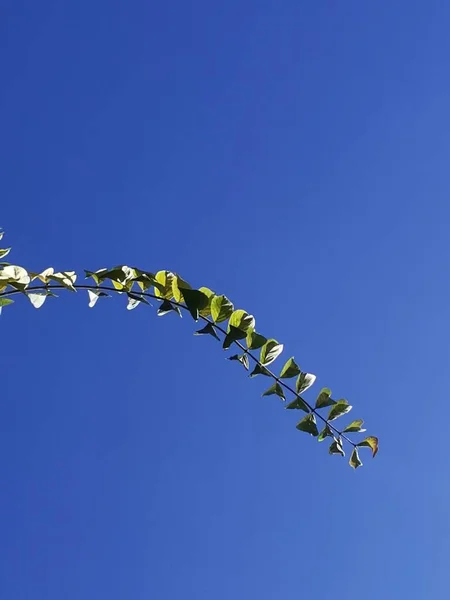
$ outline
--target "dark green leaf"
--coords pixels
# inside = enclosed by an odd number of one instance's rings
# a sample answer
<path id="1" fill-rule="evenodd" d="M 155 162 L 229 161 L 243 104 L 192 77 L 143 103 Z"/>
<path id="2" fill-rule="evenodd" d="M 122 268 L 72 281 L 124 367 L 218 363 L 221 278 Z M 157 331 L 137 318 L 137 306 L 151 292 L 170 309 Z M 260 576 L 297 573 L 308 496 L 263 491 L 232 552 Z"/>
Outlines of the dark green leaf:
<path id="1" fill-rule="evenodd" d="M 328 415 L 328 421 L 331 421 L 343 415 L 349 413 L 352 408 L 346 400 L 338 400 L 332 407 Z"/>
<path id="2" fill-rule="evenodd" d="M 363 447 L 364 446 L 370 447 L 372 451 L 372 456 L 375 457 L 378 451 L 378 438 L 374 436 L 369 436 L 362 441 L 357 444 L 357 446 Z"/>
<path id="3" fill-rule="evenodd" d="M 127 296 L 131 299 L 132 299 L 138 302 L 141 302 L 149 306 L 152 306 L 148 300 L 143 296 L 136 294 L 132 292 L 127 292 Z"/>
<path id="4" fill-rule="evenodd" d="M 305 412 L 309 413 L 310 411 L 308 405 L 304 402 L 302 398 L 297 397 L 286 406 L 286 409 L 299 409 L 304 411 Z"/>
<path id="5" fill-rule="evenodd" d="M 292 356 L 285 364 L 279 376 L 281 378 L 291 378 L 296 376 L 300 374 L 301 372 L 293 357 Z"/>
<path id="6" fill-rule="evenodd" d="M 167 314 L 172 311 L 176 312 L 181 318 L 181 312 L 177 305 L 175 307 L 170 301 L 166 300 L 164 300 L 159 307 L 157 312 L 158 316 L 163 316 Z"/>
<path id="7" fill-rule="evenodd" d="M 246 370 L 249 370 L 249 360 L 248 356 L 245 352 L 244 354 L 238 355 L 237 354 L 232 356 L 227 359 L 233 361 L 238 361 L 244 366 Z"/>
<path id="8" fill-rule="evenodd" d="M 327 423 L 324 428 L 320 433 L 318 437 L 318 441 L 321 442 L 327 437 L 334 437 L 334 435 L 330 427 L 329 427 Z"/>
<path id="9" fill-rule="evenodd" d="M 364 464 L 360 460 L 357 448 L 354 448 L 349 461 L 350 466 L 355 469 L 356 469 Z"/>
<path id="10" fill-rule="evenodd" d="M 315 375 L 309 373 L 305 373 L 301 372 L 297 379 L 296 385 L 296 389 L 297 393 L 301 394 L 308 389 L 313 385 L 316 379 Z"/>
<path id="11" fill-rule="evenodd" d="M 367 430 L 361 428 L 361 427 L 364 422 L 363 420 L 355 420 L 349 424 L 343 431 L 344 432 L 363 432 Z"/>
<path id="12" fill-rule="evenodd" d="M 310 413 L 301 420 L 296 426 L 297 429 L 308 433 L 317 438 L 319 432 L 317 428 L 315 416 L 314 414 Z"/>
<path id="13" fill-rule="evenodd" d="M 103 281 L 105 277 L 103 275 L 109 271 L 105 268 L 104 268 L 94 272 L 93 271 L 85 270 L 86 279 L 90 277 L 94 280 L 97 285 L 98 285 Z M 45 272 L 41 274 L 41 277 L 43 274 L 45 278 L 46 276 Z"/>
<path id="14" fill-rule="evenodd" d="M 258 349 L 262 347 L 267 341 L 267 338 L 255 332 L 256 331 L 248 330 L 247 335 L 246 341 L 248 349 Z"/>
<path id="15" fill-rule="evenodd" d="M 262 346 L 260 357 L 260 361 L 264 366 L 268 366 L 270 364 L 279 356 L 283 349 L 283 345 L 278 343 L 275 339 L 270 339 Z"/>
<path id="16" fill-rule="evenodd" d="M 255 321 L 254 317 L 242 309 L 238 309 L 233 312 L 230 317 L 229 324 L 229 328 L 233 326 L 238 329 L 243 331 L 247 334 L 248 330 L 253 330 L 255 326 Z"/>
<path id="17" fill-rule="evenodd" d="M 213 297 L 211 304 L 211 313 L 213 320 L 217 323 L 223 322 L 229 318 L 233 312 L 234 307 L 230 300 L 223 295 Z"/>
<path id="18" fill-rule="evenodd" d="M 207 323 L 207 325 L 201 329 L 195 332 L 194 335 L 204 335 L 208 334 L 213 336 L 213 337 L 219 341 L 220 341 L 220 339 L 216 332 L 214 327 L 211 323 Z"/>
<path id="19" fill-rule="evenodd" d="M 234 341 L 245 339 L 246 335 L 246 332 L 239 329 L 233 326 L 230 326 L 230 330 L 227 334 L 225 338 L 223 343 L 223 347 L 224 349 L 228 349 Z"/>
<path id="20" fill-rule="evenodd" d="M 208 297 L 204 294 L 198 290 L 194 290 L 185 288 L 180 286 L 179 289 L 179 293 L 181 293 L 184 299 L 185 304 L 194 320 L 197 321 L 199 316 L 199 311 L 204 308 L 208 305 Z"/>
<path id="21" fill-rule="evenodd" d="M 267 390 L 261 395 L 263 396 L 276 395 L 283 399 L 284 400 L 286 399 L 285 396 L 284 391 L 281 385 L 277 382 L 276 382 Z"/>
<path id="22" fill-rule="evenodd" d="M 260 374 L 267 376 L 271 376 L 271 375 L 268 370 L 263 367 L 259 367 L 261 366 L 258 364 L 256 364 L 253 370 L 250 374 L 250 377 L 253 377 Z"/>
<path id="23" fill-rule="evenodd" d="M 325 407 L 332 406 L 336 403 L 335 401 L 331 399 L 331 390 L 328 388 L 323 388 L 319 394 L 316 401 L 315 408 L 318 409 Z"/>
<path id="24" fill-rule="evenodd" d="M 331 444 L 329 448 L 329 454 L 338 454 L 345 457 L 345 453 L 340 439 L 334 438 L 334 440 Z"/>

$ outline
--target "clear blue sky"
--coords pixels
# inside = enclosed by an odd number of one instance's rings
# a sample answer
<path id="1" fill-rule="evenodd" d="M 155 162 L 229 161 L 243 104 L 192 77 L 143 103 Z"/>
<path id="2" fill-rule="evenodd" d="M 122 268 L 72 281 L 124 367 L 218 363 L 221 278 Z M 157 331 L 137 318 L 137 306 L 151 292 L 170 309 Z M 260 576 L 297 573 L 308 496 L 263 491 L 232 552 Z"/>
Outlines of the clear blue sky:
<path id="1" fill-rule="evenodd" d="M 365 467 L 355 472 L 295 427 L 296 418 L 275 399 L 259 397 L 267 381 L 248 380 L 237 364 L 228 363 L 214 339 L 193 338 L 190 319 L 158 318 L 146 306 L 127 313 L 119 297 L 89 311 L 85 295 L 68 295 L 36 311 L 24 299 L 3 312 L 0 323 L 2 368 L 0 420 L 0 598 L 10 600 L 280 599 L 448 599 L 449 517 L 450 493 L 446 423 L 449 395 L 449 306 L 450 4 L 443 1 L 209 1 L 3 0 L 0 7 L 1 121 L 1 221 L 16 262 L 31 268 L 83 269 L 123 263 L 177 271 L 195 285 L 207 285 L 256 315 L 259 330 L 284 342 L 286 358 L 294 354 L 301 367 L 318 375 L 317 391 L 325 385 L 354 404 L 353 418 L 363 418 L 382 444 L 376 461 L 362 453 Z"/>

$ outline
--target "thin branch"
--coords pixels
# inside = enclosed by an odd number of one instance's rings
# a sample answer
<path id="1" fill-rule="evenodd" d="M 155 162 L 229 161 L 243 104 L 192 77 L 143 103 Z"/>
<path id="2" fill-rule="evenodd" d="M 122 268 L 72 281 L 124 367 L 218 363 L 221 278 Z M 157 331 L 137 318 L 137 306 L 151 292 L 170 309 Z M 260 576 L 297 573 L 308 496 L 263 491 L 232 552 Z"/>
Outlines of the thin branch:
<path id="1" fill-rule="evenodd" d="M 356 448 L 357 444 L 337 428 L 311 405 L 298 394 L 291 386 L 287 384 L 271 371 L 253 354 L 240 342 L 240 341 L 236 340 L 233 342 L 262 369 L 274 380 L 286 390 L 292 393 L 296 398 L 301 400 L 308 408 L 311 414 L 313 414 L 329 427 L 337 436 L 344 439 L 352 446 Z M 65 285 L 47 284 L 38 286 L 28 287 L 24 290 L 20 290 L 16 289 L 0 292 L 0 297 L 6 297 L 17 294 L 23 294 L 27 295 L 29 292 L 40 291 L 68 289 Z M 74 284 L 73 289 L 78 290 L 101 291 L 126 294 L 129 290 L 121 291 L 112 286 L 100 285 Z M 199 314 L 199 319 L 211 325 L 225 336 L 227 335 L 227 331 L 219 325 L 209 318 Z M 164 299 L 148 292 L 139 291 L 139 292 L 131 292 L 144 297 L 154 299 L 160 302 L 164 302 Z M 188 311 L 187 306 L 174 300 L 169 300 L 170 303 L 179 308 Z"/>

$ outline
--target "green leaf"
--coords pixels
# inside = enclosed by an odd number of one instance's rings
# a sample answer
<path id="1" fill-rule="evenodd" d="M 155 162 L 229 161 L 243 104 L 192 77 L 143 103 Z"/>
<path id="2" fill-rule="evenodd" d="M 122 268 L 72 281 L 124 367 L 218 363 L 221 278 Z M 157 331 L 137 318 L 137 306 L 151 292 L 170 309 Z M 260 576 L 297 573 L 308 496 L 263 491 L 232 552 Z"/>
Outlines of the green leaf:
<path id="1" fill-rule="evenodd" d="M 248 349 L 258 349 L 262 347 L 267 341 L 267 337 L 266 339 L 263 335 L 261 335 L 250 329 L 247 333 L 246 341 Z"/>
<path id="2" fill-rule="evenodd" d="M 228 349 L 231 345 L 234 342 L 240 340 L 245 339 L 246 335 L 246 332 L 239 329 L 231 325 L 230 330 L 226 335 L 224 339 L 223 346 L 224 349 Z"/>
<path id="3" fill-rule="evenodd" d="M 304 401 L 302 398 L 297 397 L 289 403 L 286 407 L 286 409 L 298 409 L 302 410 L 307 413 L 311 412 L 308 406 Z"/>
<path id="4" fill-rule="evenodd" d="M 280 355 L 283 350 L 283 344 L 279 344 L 275 339 L 270 339 L 262 346 L 260 357 L 260 361 L 264 366 L 268 366 L 270 364 Z"/>
<path id="5" fill-rule="evenodd" d="M 267 390 L 261 395 L 264 396 L 275 395 L 279 396 L 284 402 L 286 400 L 283 388 L 278 382 L 276 382 Z"/>
<path id="6" fill-rule="evenodd" d="M 144 292 L 148 290 L 153 285 L 157 289 L 158 289 L 163 293 L 165 288 L 156 280 L 156 276 L 151 272 L 142 270 L 132 266 L 134 272 L 134 276 L 132 280 L 137 283 L 140 289 Z"/>
<path id="7" fill-rule="evenodd" d="M 159 307 L 157 313 L 158 316 L 163 316 L 173 311 L 176 312 L 181 318 L 181 312 L 178 306 L 174 306 L 170 301 L 166 300 L 164 300 Z"/>
<path id="8" fill-rule="evenodd" d="M 208 298 L 208 303 L 205 308 L 199 310 L 200 315 L 206 317 L 208 317 L 211 313 L 211 303 L 212 299 L 215 295 L 215 292 L 206 287 L 200 287 L 199 290 L 201 292 Z"/>
<path id="9" fill-rule="evenodd" d="M 364 464 L 360 460 L 357 448 L 354 448 L 349 461 L 350 466 L 355 469 L 356 469 Z"/>
<path id="10" fill-rule="evenodd" d="M 315 437 L 317 437 L 319 432 L 318 431 L 316 423 L 316 419 L 314 414 L 310 413 L 297 423 L 296 427 L 298 430 L 306 432 Z"/>
<path id="11" fill-rule="evenodd" d="M 90 276 L 94 281 L 98 286 L 104 279 L 103 274 L 108 272 L 106 271 L 108 271 L 105 267 L 101 269 L 96 271 L 83 270 L 85 271 L 86 278 L 87 280 Z M 41 278 L 43 277 L 46 278 L 50 273 L 42 272 L 39 277 L 45 283 L 47 282 Z M 53 268 L 52 271 L 53 273 Z"/>
<path id="12" fill-rule="evenodd" d="M 0 259 L 4 258 L 5 257 L 10 253 L 11 249 L 12 248 L 8 248 L 4 249 L 0 249 Z"/>
<path id="13" fill-rule="evenodd" d="M 342 445 L 342 441 L 340 439 L 334 438 L 334 440 L 331 444 L 329 448 L 329 454 L 338 454 L 342 456 L 346 456 Z"/>
<path id="14" fill-rule="evenodd" d="M 238 309 L 233 312 L 230 317 L 228 329 L 232 326 L 243 331 L 247 334 L 248 330 L 253 330 L 255 326 L 255 321 L 254 317 L 242 309 Z"/>
<path id="15" fill-rule="evenodd" d="M 304 392 L 311 387 L 314 383 L 316 379 L 315 375 L 309 373 L 305 373 L 301 372 L 297 378 L 296 387 L 296 391 L 300 394 Z"/>
<path id="16" fill-rule="evenodd" d="M 319 394 L 316 401 L 315 408 L 318 409 L 330 406 L 332 406 L 337 403 L 335 401 L 331 399 L 331 390 L 328 388 L 323 388 Z"/>
<path id="17" fill-rule="evenodd" d="M 173 295 L 174 299 L 178 302 L 182 302 L 184 300 L 184 296 L 183 291 L 192 289 L 189 283 L 185 282 L 178 274 L 174 274 L 172 281 L 172 287 Z"/>
<path id="18" fill-rule="evenodd" d="M 367 430 L 361 428 L 361 427 L 364 422 L 363 420 L 355 420 L 349 424 L 343 431 L 343 433 L 348 432 L 363 432 Z"/>
<path id="19" fill-rule="evenodd" d="M 199 290 L 193 290 L 189 288 L 179 287 L 179 293 L 182 295 L 187 308 L 194 320 L 197 321 L 199 317 L 199 311 L 204 308 L 208 305 L 208 297 Z"/>
<path id="20" fill-rule="evenodd" d="M 163 298 L 169 300 L 173 297 L 173 292 L 172 283 L 175 276 L 172 272 L 168 271 L 160 271 L 154 276 L 159 285 L 158 289 L 155 285 L 155 296 Z"/>
<path id="21" fill-rule="evenodd" d="M 256 364 L 253 370 L 250 374 L 250 377 L 253 377 L 260 374 L 271 377 L 271 375 L 268 370 L 258 364 Z"/>
<path id="22" fill-rule="evenodd" d="M 211 323 L 207 323 L 207 325 L 201 329 L 195 332 L 194 335 L 206 335 L 208 334 L 212 336 L 219 341 L 220 341 L 220 339 L 216 332 L 214 327 Z"/>
<path id="23" fill-rule="evenodd" d="M 11 304 L 15 301 L 9 298 L 0 297 L 0 315 L 3 307 Z"/>
<path id="24" fill-rule="evenodd" d="M 362 441 L 357 444 L 357 446 L 362 447 L 366 446 L 371 448 L 372 452 L 372 456 L 375 457 L 378 451 L 378 438 L 374 436 L 369 436 Z"/>
<path id="25" fill-rule="evenodd" d="M 223 295 L 213 297 L 211 304 L 211 313 L 213 320 L 217 323 L 223 322 L 229 318 L 233 312 L 234 306 L 227 297 Z"/>
<path id="26" fill-rule="evenodd" d="M 279 378 L 291 378 L 296 376 L 300 374 L 301 372 L 300 368 L 299 367 L 296 363 L 293 357 L 292 356 L 285 364 L 279 376 Z"/>
<path id="27" fill-rule="evenodd" d="M 334 437 L 334 435 L 330 427 L 329 427 L 327 423 L 324 428 L 320 433 L 318 437 L 318 441 L 321 442 L 327 437 Z"/>
<path id="28" fill-rule="evenodd" d="M 26 293 L 27 296 L 33 306 L 37 309 L 41 307 L 44 303 L 47 297 L 47 293 L 43 292 L 31 292 L 31 291 Z"/>
<path id="29" fill-rule="evenodd" d="M 338 400 L 332 407 L 328 415 L 328 421 L 331 421 L 343 415 L 349 413 L 352 408 L 346 400 Z"/>
<path id="30" fill-rule="evenodd" d="M 249 360 L 248 355 L 246 353 L 238 355 L 238 354 L 232 356 L 227 359 L 233 361 L 238 361 L 243 365 L 246 370 L 249 370 Z"/>

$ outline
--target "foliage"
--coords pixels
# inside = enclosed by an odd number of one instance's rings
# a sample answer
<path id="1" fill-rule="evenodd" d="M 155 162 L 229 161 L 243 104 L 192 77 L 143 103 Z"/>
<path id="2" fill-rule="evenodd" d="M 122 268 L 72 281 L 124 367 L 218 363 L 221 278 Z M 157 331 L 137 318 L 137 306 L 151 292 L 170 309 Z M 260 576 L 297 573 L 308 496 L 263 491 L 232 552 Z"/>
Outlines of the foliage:
<path id="1" fill-rule="evenodd" d="M 92 283 L 83 284 L 77 283 L 77 274 L 73 271 L 55 272 L 53 268 L 48 268 L 41 272 L 32 272 L 20 266 L 0 261 L 0 311 L 15 301 L 10 296 L 25 295 L 36 309 L 42 307 L 48 297 L 55 296 L 54 290 L 87 291 L 90 308 L 94 307 L 101 298 L 116 294 L 124 295 L 127 300 L 127 309 L 132 310 L 143 304 L 150 305 L 149 299 L 157 300 L 158 304 L 157 314 L 161 316 L 171 313 L 181 315 L 184 310 L 196 321 L 201 321 L 203 326 L 193 333 L 197 335 L 210 335 L 222 343 L 223 348 L 227 350 L 234 345 L 240 352 L 229 357 L 249 371 L 251 360 L 255 365 L 249 377 L 263 375 L 272 379 L 272 383 L 262 396 L 278 396 L 284 403 L 287 399 L 286 409 L 303 411 L 308 414 L 300 419 L 296 426 L 299 431 L 308 433 L 321 442 L 330 437 L 329 453 L 345 456 L 344 443 L 351 446 L 350 466 L 355 469 L 362 465 L 358 452 L 359 447 L 369 447 L 374 457 L 378 450 L 378 438 L 370 436 L 359 442 L 354 441 L 348 435 L 363 432 L 361 418 L 339 429 L 334 422 L 353 408 L 345 399 L 334 400 L 330 389 L 324 388 L 320 391 L 314 405 L 300 396 L 314 384 L 316 376 L 302 371 L 293 357 L 288 359 L 278 375 L 269 368 L 283 351 L 283 345 L 273 338 L 268 338 L 256 331 L 255 317 L 241 309 L 235 309 L 233 303 L 224 295 L 218 295 L 207 287 L 194 289 L 176 273 L 165 271 L 155 273 L 124 265 L 92 271 L 85 271 L 86 276 Z M 0 249 L 0 260 L 4 259 L 10 252 L 10 248 Z M 295 388 L 282 380 L 296 378 Z M 322 421 L 324 426 L 320 434 L 316 421 Z M 329 408 L 327 417 L 322 411 Z M 4 236 L 0 230 L 0 240 Z"/>

